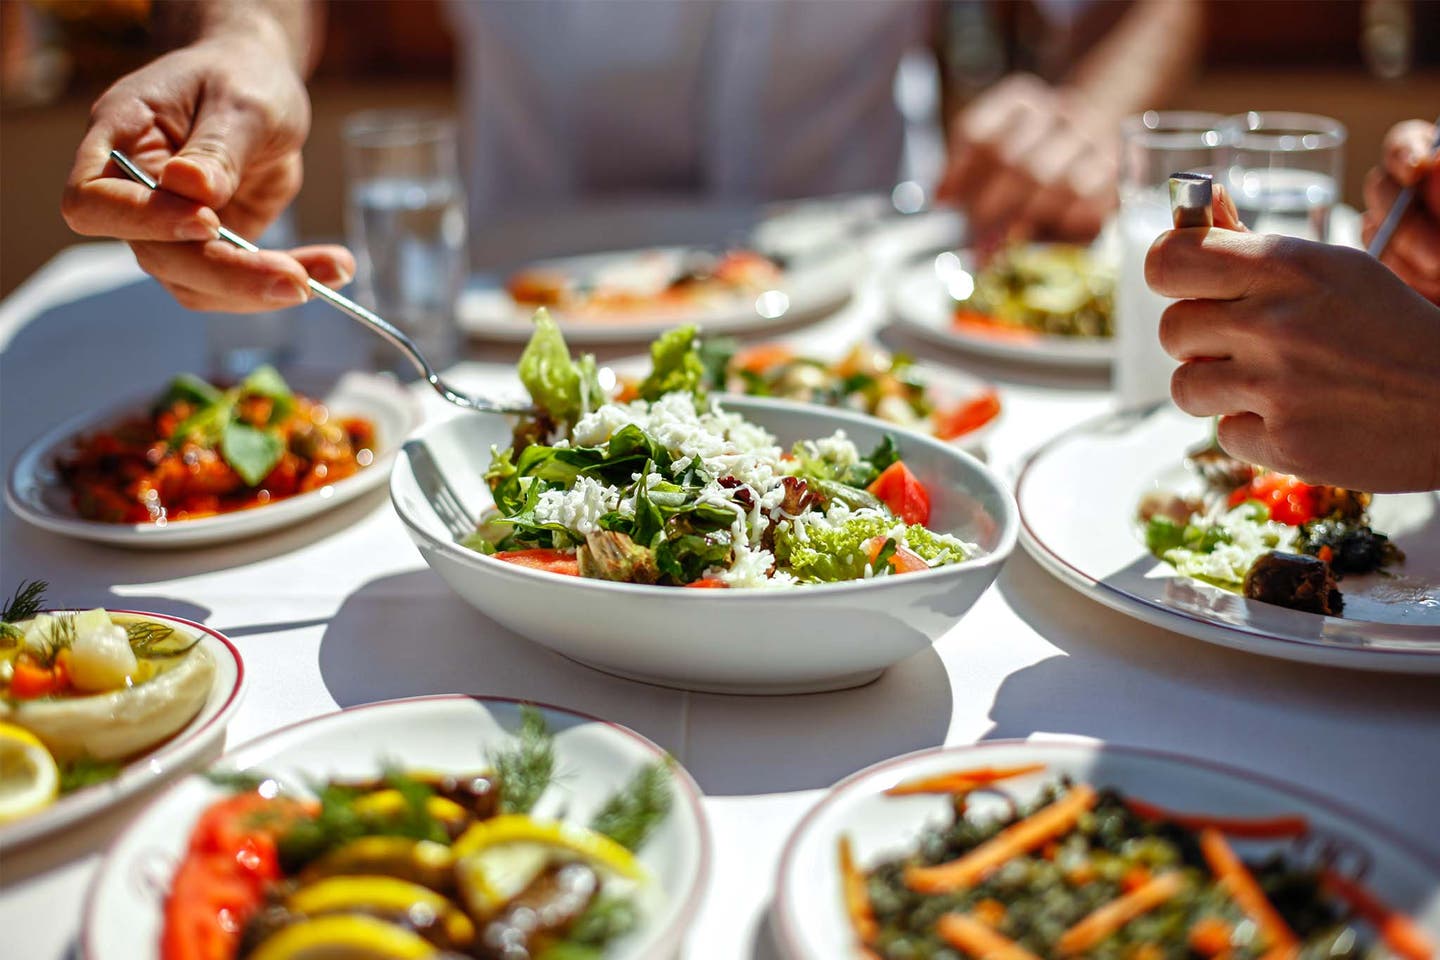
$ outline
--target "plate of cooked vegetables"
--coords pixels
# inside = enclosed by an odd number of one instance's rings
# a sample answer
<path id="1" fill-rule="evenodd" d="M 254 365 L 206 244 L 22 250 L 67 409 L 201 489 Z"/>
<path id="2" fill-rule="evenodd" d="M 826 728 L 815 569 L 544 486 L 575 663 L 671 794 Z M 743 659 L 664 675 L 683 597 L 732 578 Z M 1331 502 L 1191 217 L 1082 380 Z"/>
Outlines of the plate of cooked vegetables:
<path id="1" fill-rule="evenodd" d="M 400 440 L 419 422 L 418 406 L 405 390 L 387 377 L 351 372 L 336 380 L 301 373 L 296 390 L 275 368 L 263 366 L 236 383 L 218 384 L 190 374 L 179 375 L 166 387 L 98 414 L 87 414 L 51 430 L 30 444 L 15 461 L 6 490 L 6 502 L 19 517 L 41 528 L 77 538 L 139 548 L 194 546 L 238 539 L 287 526 L 333 508 L 383 484 Z"/>
<path id="2" fill-rule="evenodd" d="M 612 399 L 601 386 L 593 356 L 572 357 L 555 323 L 541 313 L 518 370 L 538 412 L 513 425 L 497 418 L 462 417 L 431 424 L 406 442 L 391 481 L 392 501 L 423 556 L 460 595 L 499 623 L 573 658 L 627 676 L 691 688 L 783 691 L 855 685 L 935 640 L 958 620 L 995 576 L 1014 542 L 1014 515 L 1009 493 L 989 469 L 953 445 L 855 413 L 767 398 L 713 397 L 707 392 L 699 339 L 693 327 L 676 328 L 651 345 L 652 367 L 629 401 Z"/>
<path id="3" fill-rule="evenodd" d="M 1044 445 L 1023 468 L 1016 486 L 1026 546 L 1051 572 L 1104 603 L 1143 620 L 1208 641 L 1278 657 L 1370 669 L 1440 673 L 1440 495 L 1429 493 L 1374 495 L 1305 481 L 1232 459 L 1215 444 L 1211 422 L 1190 418 L 1167 403 L 1105 416 Z"/>
<path id="4" fill-rule="evenodd" d="M 981 265 L 973 251 L 948 251 L 913 262 L 897 276 L 890 289 L 891 308 L 904 328 L 934 343 L 1000 359 L 1057 366 L 1089 368 L 1108 366 L 1114 356 L 1114 271 L 1103 254 L 1093 247 L 1059 244 L 1023 244 L 1002 249 Z"/>
<path id="5" fill-rule="evenodd" d="M 791 960 L 905 960 L 961 956 L 1019 960 L 1062 958 L 1389 958 L 1411 960 L 1434 958 L 1440 939 L 1440 858 L 1381 825 L 1318 796 L 1259 774 L 1181 756 L 1119 746 L 1031 740 L 927 750 L 879 763 L 839 783 L 800 823 L 782 854 L 775 907 L 777 938 Z"/>
<path id="6" fill-rule="evenodd" d="M 240 700 L 245 673 L 238 652 L 224 636 L 201 625 L 158 614 L 116 610 L 43 610 L 45 582 L 22 583 L 0 613 L 0 848 L 9 848 L 70 825 L 194 764 L 219 741 Z"/>
<path id="7" fill-rule="evenodd" d="M 841 306 L 851 295 L 858 252 L 839 252 L 787 266 L 783 260 L 746 248 L 658 247 L 590 254 L 539 261 L 508 275 L 501 286 L 469 291 L 461 302 L 459 316 L 462 328 L 476 337 L 524 342 L 530 337 L 529 318 L 537 308 L 547 308 L 568 339 L 578 343 L 643 342 L 680 323 L 700 323 L 714 333 L 742 333 L 790 323 Z"/>
<path id="8" fill-rule="evenodd" d="M 767 397 L 834 407 L 867 414 L 892 425 L 924 432 L 973 452 L 980 451 L 1002 415 L 1001 401 L 996 386 L 962 372 L 924 363 L 868 342 L 858 342 L 836 358 L 807 355 L 780 341 L 742 346 L 730 338 L 703 338 L 698 351 L 705 370 L 703 384 L 709 391 L 740 396 Z M 610 367 L 619 372 L 616 399 L 627 402 L 635 399 L 650 358 L 632 362 L 618 361 Z M 634 376 L 626 376 L 627 369 L 637 371 Z"/>
<path id="9" fill-rule="evenodd" d="M 482 697 L 434 696 L 364 705 L 282 729 L 234 751 L 206 774 L 188 777 L 156 801 L 114 844 L 92 883 L 81 941 L 87 960 L 268 960 L 307 957 L 641 960 L 675 954 L 709 876 L 710 841 L 698 789 L 685 771 L 656 745 L 628 728 L 557 708 Z"/>

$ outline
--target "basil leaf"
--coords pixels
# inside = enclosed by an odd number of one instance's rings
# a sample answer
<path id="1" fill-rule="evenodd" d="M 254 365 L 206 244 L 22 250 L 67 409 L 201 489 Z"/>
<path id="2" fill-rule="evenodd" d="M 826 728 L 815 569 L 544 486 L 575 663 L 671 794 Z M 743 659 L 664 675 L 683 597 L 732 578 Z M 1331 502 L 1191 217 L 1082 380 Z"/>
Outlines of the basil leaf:
<path id="1" fill-rule="evenodd" d="M 274 367 L 267 365 L 262 365 L 249 374 L 238 387 L 240 395 L 257 395 L 271 399 L 273 403 L 273 411 L 270 420 L 273 424 L 289 415 L 293 411 L 295 404 L 294 395 L 289 386 Z"/>
<path id="2" fill-rule="evenodd" d="M 188 373 L 182 373 L 174 378 L 156 403 L 156 409 L 165 409 L 180 401 L 187 401 L 202 408 L 218 403 L 223 397 L 223 392 L 198 376 Z"/>
<path id="3" fill-rule="evenodd" d="M 222 397 L 220 401 L 200 409 L 176 425 L 169 439 L 170 449 L 175 449 L 185 442 L 192 440 L 207 447 L 212 447 L 219 443 L 233 415 L 233 406 Z"/>
<path id="4" fill-rule="evenodd" d="M 236 472 L 248 486 L 257 486 L 279 462 L 284 453 L 284 445 L 277 431 L 258 429 L 232 419 L 224 428 L 220 444 L 220 451 L 224 459 Z"/>

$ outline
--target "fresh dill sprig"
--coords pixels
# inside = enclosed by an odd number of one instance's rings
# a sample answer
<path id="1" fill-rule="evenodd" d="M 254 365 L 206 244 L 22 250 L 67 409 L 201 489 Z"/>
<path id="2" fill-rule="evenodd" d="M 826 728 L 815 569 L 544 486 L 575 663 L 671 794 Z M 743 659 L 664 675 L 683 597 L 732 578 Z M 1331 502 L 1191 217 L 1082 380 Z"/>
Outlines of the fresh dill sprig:
<path id="1" fill-rule="evenodd" d="M 632 851 L 638 849 L 653 831 L 666 817 L 672 805 L 671 776 L 669 758 L 643 768 L 635 774 L 627 784 L 609 798 L 592 820 L 591 829 L 604 834 Z"/>
<path id="2" fill-rule="evenodd" d="M 238 793 L 251 792 L 257 790 L 268 778 L 262 775 L 244 771 L 220 770 L 208 770 L 202 774 L 209 782 L 218 787 Z"/>
<path id="3" fill-rule="evenodd" d="M 598 957 L 604 945 L 634 929 L 639 921 L 638 911 L 631 900 L 603 894 L 597 897 L 568 930 L 563 941 L 555 945 L 567 949 L 553 955 L 557 957 Z M 551 957 L 553 948 L 548 948 L 546 958 Z"/>
<path id="4" fill-rule="evenodd" d="M 517 746 L 491 755 L 490 762 L 499 783 L 501 813 L 528 813 L 550 785 L 554 775 L 555 761 L 553 738 L 542 712 L 530 705 L 521 705 L 521 725 Z"/>
<path id="5" fill-rule="evenodd" d="M 111 780 L 119 774 L 123 766 L 120 762 L 95 760 L 88 757 L 82 757 L 62 765 L 60 772 L 59 791 L 62 795 L 97 784 Z"/>
<path id="6" fill-rule="evenodd" d="M 30 653 L 40 665 L 48 669 L 54 667 L 60 652 L 73 646 L 77 636 L 77 619 L 75 613 L 62 613 L 54 615 L 49 624 L 48 635 L 42 635 L 39 649 L 31 649 Z"/>
<path id="7" fill-rule="evenodd" d="M 132 649 L 136 656 L 149 659 L 162 659 L 182 656 L 201 642 L 198 637 L 183 646 L 169 647 L 163 645 L 175 634 L 174 629 L 167 625 L 149 621 L 140 621 L 129 624 L 126 629 L 127 637 Z"/>
<path id="8" fill-rule="evenodd" d="M 23 633 L 16 624 L 34 617 L 42 607 L 45 594 L 49 586 L 48 582 L 41 580 L 20 583 L 13 596 L 0 611 L 0 640 L 13 642 L 23 639 Z"/>

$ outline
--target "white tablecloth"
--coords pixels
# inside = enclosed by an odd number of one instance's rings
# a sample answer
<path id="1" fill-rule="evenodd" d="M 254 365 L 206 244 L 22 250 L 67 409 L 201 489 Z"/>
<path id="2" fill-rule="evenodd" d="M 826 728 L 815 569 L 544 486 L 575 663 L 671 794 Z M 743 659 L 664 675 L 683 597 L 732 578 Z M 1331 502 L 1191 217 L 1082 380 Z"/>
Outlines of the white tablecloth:
<path id="1" fill-rule="evenodd" d="M 294 721 L 368 701 L 439 692 L 500 694 L 559 704 L 628 724 L 675 753 L 704 789 L 717 854 L 703 909 L 689 936 L 685 957 L 701 960 L 774 956 L 768 914 L 777 862 L 788 832 L 826 786 L 866 765 L 913 749 L 985 739 L 1064 735 L 1177 751 L 1264 771 L 1370 812 L 1432 850 L 1440 850 L 1440 682 L 1304 666 L 1224 650 L 1130 620 L 1073 593 L 1017 550 L 995 585 L 948 636 L 861 690 L 766 699 L 688 694 L 611 678 L 567 661 L 500 629 L 452 595 L 411 545 L 381 492 L 283 534 L 212 550 L 134 553 L 61 539 L 0 515 L 0 590 L 37 576 L 51 581 L 53 601 L 70 606 L 122 605 L 201 619 L 235 639 L 253 682 L 227 737 L 232 746 Z M 156 385 L 178 370 L 205 368 L 205 324 L 174 306 L 157 286 L 141 278 L 123 247 L 98 243 L 67 250 L 0 306 L 0 460 L 7 469 L 25 443 L 59 420 Z M 144 802 L 143 798 L 73 831 L 0 855 L 0 954 L 20 960 L 52 960 L 74 949 L 87 884 L 109 842 Z M 1001 382 L 1007 419 L 991 445 L 991 459 L 1007 476 L 1027 449 L 1109 405 L 1103 381 L 988 367 L 967 365 Z M 363 361 L 371 346 L 345 320 L 311 304 L 300 323 L 302 353 L 331 362 Z M 826 323 L 793 333 L 799 343 L 839 345 L 884 322 L 884 305 L 873 277 L 852 305 Z M 496 353 L 457 370 L 473 386 L 506 375 Z"/>

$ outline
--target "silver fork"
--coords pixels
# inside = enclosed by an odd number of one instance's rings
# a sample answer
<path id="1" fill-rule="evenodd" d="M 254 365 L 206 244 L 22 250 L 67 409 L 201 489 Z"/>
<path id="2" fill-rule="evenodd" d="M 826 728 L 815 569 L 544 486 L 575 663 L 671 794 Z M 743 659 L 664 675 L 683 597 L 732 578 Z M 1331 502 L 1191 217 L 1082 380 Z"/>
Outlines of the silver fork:
<path id="1" fill-rule="evenodd" d="M 413 341 L 401 330 L 371 311 L 312 278 L 306 278 L 309 289 L 337 309 L 363 324 L 403 352 L 433 389 L 452 404 L 478 412 L 502 414 L 525 414 L 535 411 L 532 406 L 497 401 L 464 393 L 452 387 L 443 380 Z M 130 178 L 152 190 L 159 190 L 159 184 L 120 150 L 111 150 L 111 157 Z M 251 252 L 259 252 L 259 247 L 222 225 L 218 228 L 219 237 L 236 247 Z"/>
<path id="2" fill-rule="evenodd" d="M 445 478 L 427 445 L 421 440 L 413 439 L 405 442 L 403 448 L 410 465 L 412 473 L 423 495 L 454 539 L 459 540 L 475 532 L 477 523 L 470 517 L 458 495 Z"/>

